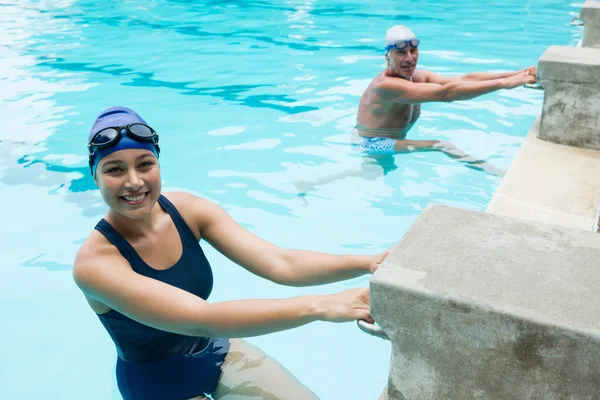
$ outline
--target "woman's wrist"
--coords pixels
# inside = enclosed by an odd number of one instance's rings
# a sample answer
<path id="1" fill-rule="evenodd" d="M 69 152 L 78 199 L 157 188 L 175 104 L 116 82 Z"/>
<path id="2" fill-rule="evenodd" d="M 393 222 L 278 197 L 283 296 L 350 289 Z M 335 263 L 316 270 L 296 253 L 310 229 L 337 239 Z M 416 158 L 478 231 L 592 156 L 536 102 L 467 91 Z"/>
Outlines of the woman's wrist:
<path id="1" fill-rule="evenodd" d="M 355 258 L 356 267 L 360 273 L 365 274 L 370 274 L 376 269 L 375 265 L 377 262 L 379 255 L 362 255 L 358 256 L 350 256 Z"/>
<path id="2" fill-rule="evenodd" d="M 314 295 L 312 296 L 307 296 L 306 299 L 308 303 L 308 310 L 309 318 L 316 320 L 322 321 L 326 320 L 325 315 L 326 317 L 327 303 L 327 295 Z"/>

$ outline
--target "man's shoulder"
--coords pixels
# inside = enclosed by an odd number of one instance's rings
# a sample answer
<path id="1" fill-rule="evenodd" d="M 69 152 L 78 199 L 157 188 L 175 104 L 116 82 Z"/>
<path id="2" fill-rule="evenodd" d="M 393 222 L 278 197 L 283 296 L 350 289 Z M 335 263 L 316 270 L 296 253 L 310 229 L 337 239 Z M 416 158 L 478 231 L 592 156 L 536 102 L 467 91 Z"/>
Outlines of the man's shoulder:
<path id="1" fill-rule="evenodd" d="M 410 91 L 414 88 L 414 84 L 422 83 L 426 83 L 426 76 L 422 76 L 415 71 L 411 80 L 399 77 L 389 76 L 387 75 L 382 77 L 377 83 L 377 85 L 373 85 L 373 89 L 374 89 L 379 93 L 391 92 L 395 93 L 405 91 Z"/>
<path id="2" fill-rule="evenodd" d="M 396 85 L 405 83 L 409 86 L 415 83 L 427 83 L 430 72 L 425 70 L 417 70 L 412 74 L 412 79 L 408 80 L 404 78 L 386 75 L 382 75 L 374 80 L 372 86 L 377 87 L 386 86 L 391 84 Z"/>
<path id="3" fill-rule="evenodd" d="M 415 70 L 414 74 L 413 75 L 413 82 L 416 83 L 427 83 L 428 81 L 428 77 L 430 74 L 430 72 L 425 70 Z"/>

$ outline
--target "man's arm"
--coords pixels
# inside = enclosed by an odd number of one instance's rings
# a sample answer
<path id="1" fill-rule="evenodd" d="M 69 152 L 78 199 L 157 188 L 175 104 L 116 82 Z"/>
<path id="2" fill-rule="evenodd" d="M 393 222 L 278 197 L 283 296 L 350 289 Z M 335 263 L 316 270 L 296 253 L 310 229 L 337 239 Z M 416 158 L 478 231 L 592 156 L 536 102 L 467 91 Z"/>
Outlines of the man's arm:
<path id="1" fill-rule="evenodd" d="M 392 102 L 406 104 L 415 104 L 429 102 L 447 102 L 461 100 L 467 100 L 502 89 L 507 89 L 514 88 L 521 85 L 535 82 L 535 78 L 527 73 L 523 73 L 505 78 L 481 81 L 471 81 L 455 80 L 444 84 L 412 82 L 401 78 L 388 78 L 382 81 L 376 89 L 377 94 L 383 99 Z"/>
<path id="2" fill-rule="evenodd" d="M 480 81 L 497 79 L 506 78 L 516 75 L 524 73 L 529 73 L 529 75 L 536 76 L 537 71 L 535 67 L 530 67 L 525 69 L 517 71 L 491 73 L 485 72 L 474 72 L 466 74 L 462 76 L 463 80 L 472 81 Z"/>
<path id="3" fill-rule="evenodd" d="M 424 77 L 426 82 L 431 83 L 435 83 L 443 85 L 449 83 L 457 81 L 480 81 L 493 80 L 507 78 L 524 73 L 528 73 L 535 77 L 537 73 L 536 66 L 532 66 L 518 71 L 500 72 L 473 72 L 458 76 L 444 76 L 428 71 L 419 71 Z"/>

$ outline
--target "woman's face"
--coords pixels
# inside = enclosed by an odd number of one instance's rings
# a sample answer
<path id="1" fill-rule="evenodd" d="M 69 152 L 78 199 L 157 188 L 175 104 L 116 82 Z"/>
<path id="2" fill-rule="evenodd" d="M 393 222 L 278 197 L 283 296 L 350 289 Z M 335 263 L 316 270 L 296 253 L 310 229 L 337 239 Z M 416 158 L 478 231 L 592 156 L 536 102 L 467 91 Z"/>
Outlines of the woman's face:
<path id="1" fill-rule="evenodd" d="M 160 170 L 157 158 L 151 151 L 140 149 L 128 149 L 117 151 L 106 156 L 99 163 L 96 170 L 95 181 L 100 191 L 102 197 L 111 210 L 127 218 L 138 219 L 148 214 L 160 196 L 161 190 L 161 183 Z"/>

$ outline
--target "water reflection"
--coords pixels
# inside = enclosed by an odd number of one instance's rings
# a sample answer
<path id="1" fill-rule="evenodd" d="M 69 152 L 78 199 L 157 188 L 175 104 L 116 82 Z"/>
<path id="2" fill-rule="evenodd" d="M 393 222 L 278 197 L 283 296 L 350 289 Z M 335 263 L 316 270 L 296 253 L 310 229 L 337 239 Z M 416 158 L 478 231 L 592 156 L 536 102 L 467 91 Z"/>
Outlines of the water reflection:
<path id="1" fill-rule="evenodd" d="M 66 201 L 77 205 L 81 210 L 83 217 L 97 217 L 103 215 L 105 211 L 104 205 L 99 202 L 99 195 L 96 190 L 95 184 L 90 176 L 88 167 L 54 164 L 39 157 L 44 154 L 41 149 L 37 149 L 38 146 L 26 145 L 22 142 L 10 142 L 5 140 L 0 142 L 0 183 L 9 186 L 15 186 L 30 185 L 44 189 L 48 195 L 59 195 Z M 48 218 L 57 216 L 49 213 Z"/>

